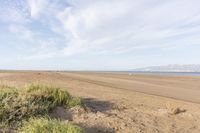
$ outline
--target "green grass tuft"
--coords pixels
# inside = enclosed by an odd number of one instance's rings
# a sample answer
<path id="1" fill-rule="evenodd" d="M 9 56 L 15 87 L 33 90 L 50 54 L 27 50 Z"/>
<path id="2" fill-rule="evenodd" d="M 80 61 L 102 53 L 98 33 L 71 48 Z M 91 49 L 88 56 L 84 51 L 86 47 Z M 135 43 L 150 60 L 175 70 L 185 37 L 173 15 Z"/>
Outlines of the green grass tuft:
<path id="1" fill-rule="evenodd" d="M 32 117 L 38 117 L 46 115 L 53 109 L 57 106 L 64 106 L 68 108 L 78 105 L 80 105 L 81 101 L 82 100 L 78 100 L 78 98 L 73 98 L 68 92 L 55 87 L 51 87 L 40 85 L 31 85 L 23 89 L 18 89 L 6 87 L 0 88 L 0 126 L 7 127 L 5 126 L 13 127 L 17 127 L 21 126 L 22 122 L 22 121 L 27 120 Z"/>
<path id="2" fill-rule="evenodd" d="M 73 97 L 69 100 L 68 104 L 68 108 L 75 107 L 73 106 L 81 105 L 81 98 L 77 97 Z"/>
<path id="3" fill-rule="evenodd" d="M 27 92 L 32 95 L 41 95 L 45 97 L 49 97 L 49 99 L 51 99 L 53 104 L 51 104 L 57 106 L 60 105 L 65 105 L 67 106 L 69 102 L 72 98 L 68 92 L 66 91 L 61 90 L 60 88 L 52 87 L 45 86 L 41 85 L 32 85 L 27 88 Z"/>
<path id="4" fill-rule="evenodd" d="M 4 99 L 8 99 L 8 98 L 13 96 L 16 95 L 17 95 L 17 90 L 14 88 L 4 86 L 0 88 L 0 101 L 2 101 Z M 0 104 L 1 104 L 1 103 L 0 102 Z"/>
<path id="5" fill-rule="evenodd" d="M 63 122 L 55 120 L 50 120 L 46 118 L 31 118 L 29 121 L 25 122 L 21 129 L 19 131 L 22 133 L 83 133 L 83 130 L 77 126 L 75 126 L 71 124 L 68 122 Z"/>

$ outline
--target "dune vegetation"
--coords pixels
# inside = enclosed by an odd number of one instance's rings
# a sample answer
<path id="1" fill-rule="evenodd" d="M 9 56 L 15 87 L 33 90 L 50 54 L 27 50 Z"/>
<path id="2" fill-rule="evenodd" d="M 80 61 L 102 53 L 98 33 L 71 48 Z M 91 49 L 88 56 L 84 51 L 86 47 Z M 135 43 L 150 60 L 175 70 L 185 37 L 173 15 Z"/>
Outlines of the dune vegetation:
<path id="1" fill-rule="evenodd" d="M 68 122 L 63 122 L 56 120 L 52 120 L 45 118 L 32 118 L 30 119 L 28 120 L 30 121 L 25 122 L 22 128 L 20 129 L 22 133 L 79 133 L 83 132 L 81 128 L 77 126 L 73 125 Z"/>
<path id="2" fill-rule="evenodd" d="M 52 87 L 41 85 L 32 85 L 22 88 L 16 88 L 4 86 L 0 88 L 0 123 L 1 129 L 7 129 L 18 130 L 18 132 L 31 133 L 39 133 L 48 130 L 48 133 L 74 133 L 78 133 L 82 132 L 82 129 L 67 122 L 62 122 L 58 120 L 51 120 L 48 114 L 54 109 L 58 106 L 62 106 L 66 108 L 70 108 L 81 104 L 81 99 L 73 97 L 66 91 L 59 89 L 61 88 Z"/>

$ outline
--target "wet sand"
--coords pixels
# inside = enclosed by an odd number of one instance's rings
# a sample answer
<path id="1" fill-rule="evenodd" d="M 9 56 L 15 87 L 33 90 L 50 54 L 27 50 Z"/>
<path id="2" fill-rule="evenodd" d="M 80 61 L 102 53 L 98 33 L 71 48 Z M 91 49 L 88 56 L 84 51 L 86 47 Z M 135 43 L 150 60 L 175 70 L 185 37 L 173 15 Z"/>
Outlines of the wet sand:
<path id="1" fill-rule="evenodd" d="M 169 97 L 182 100 L 200 103 L 200 77 L 184 76 L 173 76 L 141 75 L 140 74 L 134 75 L 122 74 L 90 73 L 64 73 L 65 76 L 70 77 L 77 80 L 103 86 L 111 87 L 116 89 L 120 89 L 129 91 L 133 91 L 142 92 L 147 94 L 151 94 L 161 96 Z"/>

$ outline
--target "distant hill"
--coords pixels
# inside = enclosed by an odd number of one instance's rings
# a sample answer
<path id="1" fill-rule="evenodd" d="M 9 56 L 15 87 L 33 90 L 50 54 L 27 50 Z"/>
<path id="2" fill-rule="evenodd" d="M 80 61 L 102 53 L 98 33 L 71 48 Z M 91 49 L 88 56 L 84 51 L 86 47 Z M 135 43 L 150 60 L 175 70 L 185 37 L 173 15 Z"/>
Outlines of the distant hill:
<path id="1" fill-rule="evenodd" d="M 142 68 L 135 69 L 132 71 L 139 71 L 154 72 L 200 72 L 200 65 L 185 65 L 171 64 L 173 65 L 158 66 L 154 66 Z"/>

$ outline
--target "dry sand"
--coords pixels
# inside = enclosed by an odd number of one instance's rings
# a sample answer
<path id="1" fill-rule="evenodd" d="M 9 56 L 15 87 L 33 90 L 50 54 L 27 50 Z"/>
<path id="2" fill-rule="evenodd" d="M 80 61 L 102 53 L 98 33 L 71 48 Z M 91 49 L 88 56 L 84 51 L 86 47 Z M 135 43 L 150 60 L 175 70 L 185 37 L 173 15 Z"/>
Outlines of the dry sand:
<path id="1" fill-rule="evenodd" d="M 16 72 L 2 71 L 0 74 L 0 84 L 14 86 L 23 86 L 28 83 L 39 83 L 58 86 L 68 90 L 73 95 L 82 97 L 85 105 L 85 109 L 78 107 L 72 109 L 68 111 L 65 111 L 59 107 L 54 113 L 61 114 L 60 119 L 67 119 L 85 128 L 86 132 L 93 133 L 99 132 L 136 133 L 140 132 L 143 133 L 200 133 L 200 105 L 197 103 L 200 103 L 200 77 L 187 77 L 165 76 L 141 75 L 113 74 L 81 72 Z"/>

